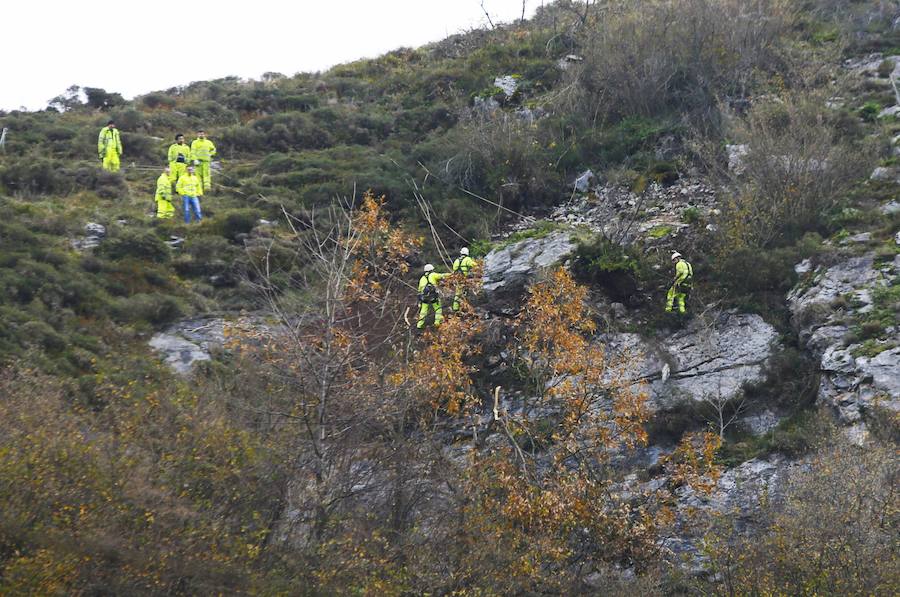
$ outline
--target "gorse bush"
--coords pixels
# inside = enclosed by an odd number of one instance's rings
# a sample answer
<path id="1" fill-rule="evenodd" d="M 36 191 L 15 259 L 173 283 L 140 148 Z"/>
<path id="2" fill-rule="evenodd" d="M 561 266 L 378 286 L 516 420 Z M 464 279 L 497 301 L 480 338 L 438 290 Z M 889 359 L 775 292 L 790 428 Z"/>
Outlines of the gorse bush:
<path id="1" fill-rule="evenodd" d="M 628 250 L 602 237 L 578 244 L 572 269 L 579 279 L 589 282 L 598 287 L 613 300 L 632 304 L 637 296 L 637 291 L 642 282 L 641 278 L 647 274 L 647 265 L 641 254 L 635 250 Z"/>
<path id="2" fill-rule="evenodd" d="M 747 143 L 749 152 L 744 159 L 744 172 L 735 182 L 738 192 L 726 205 L 724 232 L 729 243 L 736 247 L 766 248 L 793 243 L 804 233 L 812 231 L 824 232 L 825 216 L 834 209 L 853 187 L 870 172 L 874 156 L 873 148 L 862 139 L 847 139 L 839 129 L 833 115 L 825 105 L 825 98 L 819 94 L 804 92 L 754 104 L 746 119 L 735 120 L 735 136 Z"/>
<path id="3" fill-rule="evenodd" d="M 171 253 L 169 248 L 155 233 L 148 231 L 123 231 L 106 242 L 101 246 L 100 253 L 113 260 L 118 260 L 130 257 L 163 263 L 169 260 Z"/>
<path id="4" fill-rule="evenodd" d="M 792 3 L 784 0 L 766 0 L 749 4 L 740 0 L 691 0 L 680 2 L 664 0 L 611 1 L 594 15 L 586 34 L 584 63 L 572 73 L 588 110 L 600 110 L 609 117 L 646 116 L 668 112 L 673 109 L 680 111 L 707 110 L 721 94 L 744 95 L 762 73 L 775 71 L 783 65 L 778 39 L 795 21 Z"/>

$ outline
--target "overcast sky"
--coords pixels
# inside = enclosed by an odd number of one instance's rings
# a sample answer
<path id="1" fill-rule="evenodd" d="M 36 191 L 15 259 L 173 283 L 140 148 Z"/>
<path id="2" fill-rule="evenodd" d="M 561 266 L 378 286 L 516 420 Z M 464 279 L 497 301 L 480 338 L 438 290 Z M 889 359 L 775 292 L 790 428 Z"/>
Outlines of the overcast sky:
<path id="1" fill-rule="evenodd" d="M 255 0 L 227 0 L 153 3 L 128 0 L 7 0 L 3 2 L 0 38 L 4 55 L 0 69 L 0 109 L 43 109 L 49 100 L 74 84 L 119 92 L 128 97 L 192 82 L 232 75 L 253 79 L 270 70 L 288 75 L 303 71 L 319 71 L 340 63 L 378 55 L 398 47 L 423 45 L 469 28 L 487 25 L 480 0 Z M 521 15 L 522 0 L 483 0 L 493 22 L 511 22 Z M 526 0 L 527 16 L 531 16 L 542 0 Z"/>

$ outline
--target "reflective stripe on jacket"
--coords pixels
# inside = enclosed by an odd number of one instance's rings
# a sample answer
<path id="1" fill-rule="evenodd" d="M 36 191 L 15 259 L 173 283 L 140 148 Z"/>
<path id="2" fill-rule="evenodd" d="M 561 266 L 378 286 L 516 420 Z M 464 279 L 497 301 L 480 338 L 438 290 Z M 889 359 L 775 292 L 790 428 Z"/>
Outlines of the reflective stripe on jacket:
<path id="1" fill-rule="evenodd" d="M 203 191 L 202 184 L 199 178 L 196 174 L 189 174 L 185 173 L 179 178 L 176 184 L 176 190 L 179 195 L 194 197 L 203 196 Z"/>
<path id="2" fill-rule="evenodd" d="M 201 161 L 210 161 L 216 154 L 216 149 L 213 143 L 208 139 L 200 139 L 198 138 L 193 141 L 190 146 L 190 150 L 192 158 Z"/>
<path id="3" fill-rule="evenodd" d="M 122 147 L 119 129 L 111 129 L 105 126 L 100 132 L 98 138 L 98 154 L 102 157 L 106 154 L 108 146 L 114 147 L 117 154 L 122 155 Z"/>

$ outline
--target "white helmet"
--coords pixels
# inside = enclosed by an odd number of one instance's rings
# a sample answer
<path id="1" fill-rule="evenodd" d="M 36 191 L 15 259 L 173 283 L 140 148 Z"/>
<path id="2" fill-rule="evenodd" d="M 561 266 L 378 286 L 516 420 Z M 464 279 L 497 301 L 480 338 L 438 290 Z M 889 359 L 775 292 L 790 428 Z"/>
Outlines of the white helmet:
<path id="1" fill-rule="evenodd" d="M 682 257 L 682 256 L 679 252 L 675 251 L 674 251 L 671 256 L 671 260 L 675 260 Z"/>
<path id="2" fill-rule="evenodd" d="M 460 249 L 460 254 L 464 256 L 468 256 L 469 254 L 469 249 L 466 247 L 464 247 Z"/>
<path id="3" fill-rule="evenodd" d="M 434 267 L 433 265 L 429 263 L 424 266 L 424 272 L 427 273 L 434 271 Z"/>

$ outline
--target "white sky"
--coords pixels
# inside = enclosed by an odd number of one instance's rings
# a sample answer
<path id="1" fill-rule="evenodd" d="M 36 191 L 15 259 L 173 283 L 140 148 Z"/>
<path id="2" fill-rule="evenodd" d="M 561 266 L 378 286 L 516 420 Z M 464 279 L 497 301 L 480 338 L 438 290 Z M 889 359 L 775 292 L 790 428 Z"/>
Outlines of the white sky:
<path id="1" fill-rule="evenodd" d="M 470 28 L 487 25 L 479 0 L 228 0 L 150 3 L 129 0 L 4 0 L 0 18 L 0 47 L 4 57 L 0 63 L 0 109 L 43 109 L 49 100 L 73 84 L 118 92 L 127 97 L 197 81 L 232 75 L 258 79 L 263 72 L 274 71 L 289 75 L 303 71 L 319 71 L 340 63 L 379 55 L 394 48 L 419 46 Z M 493 22 L 511 22 L 521 15 L 523 0 L 483 0 Z M 532 15 L 542 0 L 526 0 L 527 17 Z"/>

